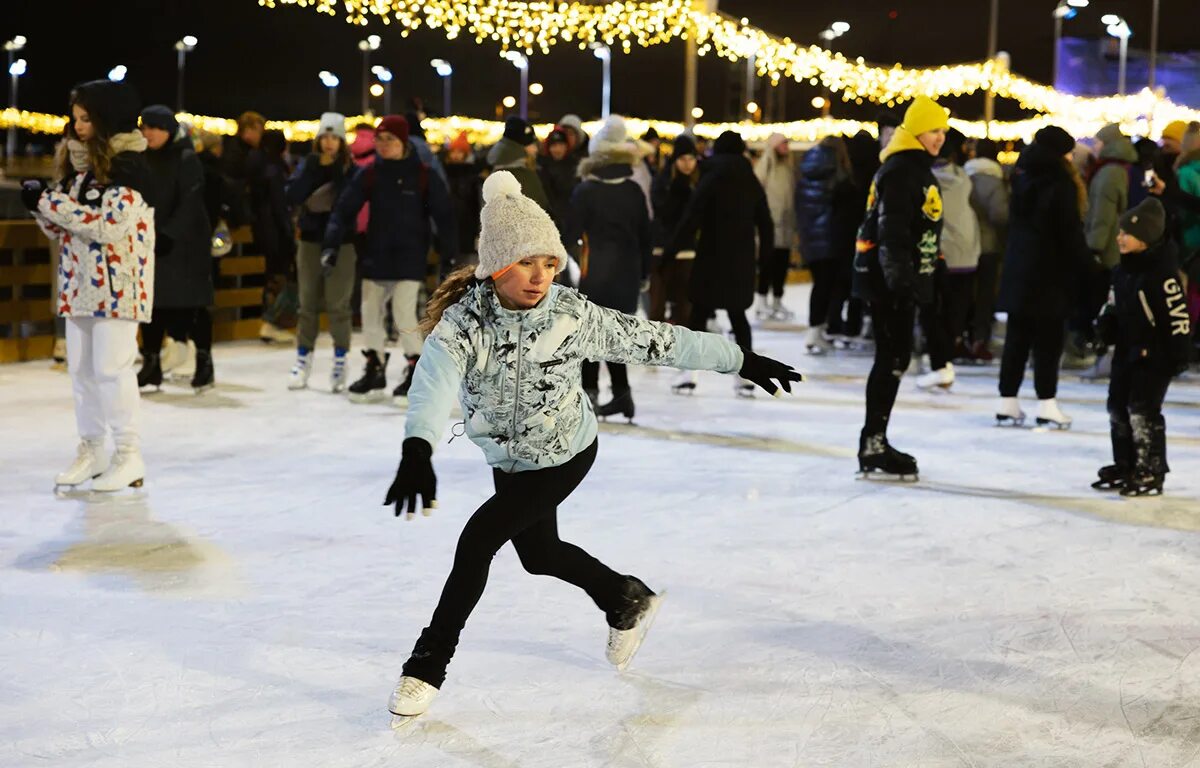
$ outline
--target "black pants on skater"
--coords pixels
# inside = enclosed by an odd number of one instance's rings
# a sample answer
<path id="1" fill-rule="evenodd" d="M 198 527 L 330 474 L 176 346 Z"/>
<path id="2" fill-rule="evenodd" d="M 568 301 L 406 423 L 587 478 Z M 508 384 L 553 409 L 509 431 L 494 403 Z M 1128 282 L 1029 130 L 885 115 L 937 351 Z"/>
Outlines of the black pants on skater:
<path id="1" fill-rule="evenodd" d="M 604 361 L 609 373 L 610 382 L 614 396 L 620 395 L 630 389 L 626 364 Z M 599 389 L 599 374 L 600 362 L 586 361 L 582 365 L 582 385 L 585 390 L 591 390 L 595 391 Z"/>
<path id="2" fill-rule="evenodd" d="M 857 337 L 863 332 L 863 304 L 862 300 L 852 296 L 852 258 L 839 258 L 835 257 L 833 261 L 834 266 L 828 317 L 828 333 L 851 337 Z M 843 318 L 843 307 L 845 312 Z"/>
<path id="3" fill-rule="evenodd" d="M 810 327 L 823 326 L 830 323 L 832 302 L 839 265 L 834 259 L 828 259 L 811 263 L 807 265 L 813 281 L 810 297 L 808 323 Z M 838 308 L 840 314 L 840 304 Z"/>
<path id="4" fill-rule="evenodd" d="M 751 349 L 752 338 L 750 325 L 743 310 L 726 310 L 735 342 L 745 349 Z M 706 331 L 708 319 L 715 315 L 715 309 L 706 305 L 693 303 L 691 316 L 687 327 L 691 330 L 701 332 Z"/>
<path id="5" fill-rule="evenodd" d="M 1009 313 L 1004 348 L 1002 353 L 999 380 L 999 390 L 1001 397 L 1016 397 L 1023 381 L 1026 364 L 1032 350 L 1035 390 L 1038 399 L 1042 400 L 1056 397 L 1060 363 L 1064 345 L 1064 318 L 1053 316 L 1037 316 Z"/>
<path id="6" fill-rule="evenodd" d="M 971 338 L 973 342 L 981 341 L 987 344 L 991 339 L 993 329 L 996 298 L 1002 254 L 994 253 L 982 253 L 976 271 L 971 327 Z"/>
<path id="7" fill-rule="evenodd" d="M 894 304 L 887 301 L 875 301 L 870 304 L 874 324 L 875 346 L 874 363 L 867 380 L 866 393 L 866 416 L 863 432 L 864 436 L 885 435 L 902 377 L 910 363 L 912 354 L 915 307 L 908 303 Z"/>
<path id="8" fill-rule="evenodd" d="M 765 296 L 770 291 L 776 298 L 782 298 L 790 263 L 790 250 L 786 248 L 775 248 L 761 258 L 758 275 L 758 294 Z"/>
<path id="9" fill-rule="evenodd" d="M 169 334 L 175 340 L 185 342 L 190 338 L 199 350 L 210 351 L 212 346 L 212 322 L 207 307 L 169 308 L 155 307 L 151 323 L 141 325 L 143 353 L 158 354 L 161 350 L 164 337 Z"/>
<path id="10" fill-rule="evenodd" d="M 1114 354 L 1107 405 L 1109 415 L 1114 464 L 1128 471 L 1135 471 L 1139 474 L 1165 475 L 1169 470 L 1166 454 L 1165 420 L 1162 414 L 1162 406 L 1172 377 L 1170 372 L 1162 370 L 1147 360 L 1129 361 L 1128 351 L 1118 346 Z"/>
<path id="11" fill-rule="evenodd" d="M 1084 270 L 1079 281 L 1075 316 L 1071 320 L 1070 329 L 1077 339 L 1091 342 L 1095 336 L 1094 323 L 1100 311 L 1106 302 L 1111 284 L 1111 270 L 1096 267 Z"/>
<path id="12" fill-rule="evenodd" d="M 511 541 L 525 569 L 532 574 L 549 575 L 582 588 L 601 610 L 608 612 L 620 607 L 625 577 L 612 570 L 580 548 L 558 538 L 557 508 L 583 480 L 595 460 L 598 443 L 594 443 L 562 466 L 510 474 L 493 470 L 495 494 L 473 514 L 460 535 L 452 568 L 429 626 L 424 629 L 402 673 L 440 688 L 465 623 L 484 591 L 492 558 L 505 543 Z"/>
<path id="13" fill-rule="evenodd" d="M 946 275 L 945 286 L 945 294 L 943 303 L 945 319 L 946 337 L 952 358 L 959 347 L 960 342 L 964 345 L 970 317 L 971 306 L 974 299 L 976 272 L 972 270 L 963 272 L 950 272 Z"/>

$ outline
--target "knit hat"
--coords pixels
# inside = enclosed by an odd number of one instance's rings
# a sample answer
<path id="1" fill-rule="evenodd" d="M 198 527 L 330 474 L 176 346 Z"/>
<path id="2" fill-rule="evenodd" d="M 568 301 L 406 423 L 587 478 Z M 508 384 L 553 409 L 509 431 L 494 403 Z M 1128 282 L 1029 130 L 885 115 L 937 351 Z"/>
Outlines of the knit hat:
<path id="1" fill-rule="evenodd" d="M 1165 233 L 1166 219 L 1165 209 L 1159 200 L 1150 195 L 1135 207 L 1125 212 L 1120 219 L 1120 229 L 1148 245 L 1152 245 L 1160 241 Z"/>
<path id="2" fill-rule="evenodd" d="M 683 156 L 689 155 L 696 156 L 697 152 L 696 146 L 694 140 L 688 134 L 682 133 L 674 139 L 671 157 L 672 162 Z"/>
<path id="3" fill-rule="evenodd" d="M 770 150 L 774 150 L 779 146 L 787 142 L 788 138 L 781 133 L 777 132 L 773 132 L 768 137 L 766 141 L 766 147 Z"/>
<path id="4" fill-rule="evenodd" d="M 901 123 L 901 119 L 894 111 L 888 110 L 881 110 L 876 113 L 875 120 L 879 128 L 883 128 L 887 127 L 894 128 L 898 127 Z"/>
<path id="5" fill-rule="evenodd" d="M 536 142 L 537 138 L 532 127 L 523 119 L 517 116 L 511 116 L 506 119 L 503 136 L 523 146 L 527 146 Z"/>
<path id="6" fill-rule="evenodd" d="M 481 225 L 478 248 L 479 262 L 474 275 L 481 280 L 501 272 L 522 259 L 533 256 L 554 256 L 557 260 L 556 273 L 565 269 L 567 256 L 558 230 L 548 214 L 534 201 L 522 194 L 520 183 L 514 175 L 507 171 L 495 171 L 485 180 L 482 189 L 484 204 L 480 215 Z"/>
<path id="7" fill-rule="evenodd" d="M 344 140 L 346 139 L 345 120 L 345 116 L 339 113 L 333 112 L 326 112 L 321 115 L 317 132 L 317 137 L 330 133 Z"/>
<path id="8" fill-rule="evenodd" d="M 1161 134 L 1163 139 L 1170 139 L 1177 142 L 1181 142 L 1188 126 L 1183 120 L 1174 120 L 1164 127 Z"/>
<path id="9" fill-rule="evenodd" d="M 730 154 L 735 155 L 746 153 L 746 145 L 741 135 L 735 131 L 731 130 L 726 130 L 717 138 L 713 144 L 713 154 Z"/>
<path id="10" fill-rule="evenodd" d="M 410 133 L 409 123 L 406 118 L 400 115 L 387 115 L 379 122 L 375 128 L 375 132 L 376 136 L 383 132 L 388 132 L 396 136 L 407 145 Z"/>
<path id="11" fill-rule="evenodd" d="M 1110 123 L 1102 128 L 1096 133 L 1095 138 L 1107 144 L 1120 140 L 1124 135 L 1119 125 L 1115 123 Z"/>
<path id="12" fill-rule="evenodd" d="M 967 137 L 961 132 L 951 127 L 947 131 L 945 140 L 939 153 L 939 157 L 953 160 L 957 162 L 962 162 L 963 147 Z"/>
<path id="13" fill-rule="evenodd" d="M 545 145 L 547 148 L 551 145 L 557 143 L 569 143 L 568 137 L 564 129 L 559 126 L 555 126 L 547 136 L 545 140 Z"/>
<path id="14" fill-rule="evenodd" d="M 648 142 L 655 140 L 659 140 L 661 137 L 653 126 L 647 128 L 647 130 L 643 136 L 641 140 Z"/>
<path id="15" fill-rule="evenodd" d="M 119 133 L 136 131 L 140 108 L 140 99 L 131 85 L 105 79 L 86 82 L 78 85 L 72 90 L 70 104 L 77 104 L 86 109 L 99 137 L 106 140 Z"/>
<path id="16" fill-rule="evenodd" d="M 173 137 L 179 126 L 173 110 L 164 105 L 153 105 L 143 109 L 140 116 L 142 127 L 158 129 L 165 131 Z"/>
<path id="17" fill-rule="evenodd" d="M 1055 154 L 1061 156 L 1073 151 L 1076 144 L 1075 139 L 1061 127 L 1051 125 L 1039 129 L 1034 135 L 1034 143 L 1043 146 Z"/>
<path id="18" fill-rule="evenodd" d="M 452 151 L 458 151 L 468 155 L 471 151 L 472 147 L 466 131 L 460 131 L 449 144 L 448 148 Z"/>
<path id="19" fill-rule="evenodd" d="M 573 114 L 568 114 L 563 116 L 557 124 L 561 127 L 574 129 L 579 136 L 584 135 L 581 118 L 577 115 Z"/>
<path id="20" fill-rule="evenodd" d="M 948 115 L 947 111 L 931 98 L 924 96 L 917 96 L 907 108 L 901 126 L 915 137 L 930 131 L 949 128 Z"/>
<path id="21" fill-rule="evenodd" d="M 631 151 L 633 147 L 629 140 L 628 134 L 624 118 L 617 114 L 610 114 L 604 121 L 594 136 L 590 140 L 588 150 L 590 154 L 618 151 Z"/>

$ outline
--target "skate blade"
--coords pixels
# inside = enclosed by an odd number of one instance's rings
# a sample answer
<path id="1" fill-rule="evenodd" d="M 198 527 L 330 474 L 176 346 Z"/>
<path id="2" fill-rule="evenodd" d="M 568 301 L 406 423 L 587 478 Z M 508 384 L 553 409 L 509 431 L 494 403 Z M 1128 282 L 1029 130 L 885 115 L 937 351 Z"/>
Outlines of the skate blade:
<path id="1" fill-rule="evenodd" d="M 348 398 L 350 402 L 358 404 L 368 404 L 385 402 L 391 396 L 381 393 L 365 393 L 361 394 L 351 393 Z"/>
<path id="2" fill-rule="evenodd" d="M 1119 491 L 1125 487 L 1123 483 L 1118 482 L 1098 481 L 1091 483 L 1091 488 L 1098 491 Z"/>
<path id="3" fill-rule="evenodd" d="M 215 383 L 192 388 L 196 395 L 201 395 L 211 390 L 215 389 Z"/>
<path id="4" fill-rule="evenodd" d="M 684 384 L 671 387 L 672 393 L 678 395 L 693 395 L 696 388 L 696 384 Z"/>
<path id="5" fill-rule="evenodd" d="M 1024 426 L 1025 421 L 1024 417 L 1013 417 L 997 414 L 995 426 L 1000 427 L 1018 428 Z"/>
<path id="6" fill-rule="evenodd" d="M 627 659 L 616 666 L 617 670 L 622 673 L 628 668 L 641 646 L 655 619 L 662 602 L 668 592 L 664 590 L 653 597 L 649 598 L 650 604 L 645 617 L 639 625 L 639 631 L 634 644 Z"/>
<path id="7" fill-rule="evenodd" d="M 390 724 L 391 730 L 399 730 L 410 724 L 413 721 L 420 717 L 420 715 L 413 715 L 409 716 L 401 715 L 396 715 L 392 712 L 392 719 Z"/>
<path id="8" fill-rule="evenodd" d="M 394 407 L 401 408 L 407 408 L 409 400 L 407 396 L 393 396 L 391 399 L 391 403 Z"/>
<path id="9" fill-rule="evenodd" d="M 1071 422 L 1057 422 L 1052 420 L 1038 417 L 1036 421 L 1037 426 L 1060 431 L 1068 431 L 1071 427 Z"/>
<path id="10" fill-rule="evenodd" d="M 919 481 L 919 473 L 903 474 L 885 473 L 880 470 L 868 469 L 866 470 L 860 469 L 857 474 L 857 479 L 878 482 L 887 482 L 914 483 Z"/>

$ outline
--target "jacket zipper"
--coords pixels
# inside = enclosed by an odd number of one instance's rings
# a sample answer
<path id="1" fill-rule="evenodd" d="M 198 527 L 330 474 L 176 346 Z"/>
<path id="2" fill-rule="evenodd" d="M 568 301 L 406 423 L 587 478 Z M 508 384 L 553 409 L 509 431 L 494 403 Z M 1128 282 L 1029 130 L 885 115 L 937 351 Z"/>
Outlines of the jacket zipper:
<path id="1" fill-rule="evenodd" d="M 515 469 L 517 462 L 512 453 L 512 446 L 517 438 L 517 432 L 521 375 L 521 369 L 523 338 L 523 317 L 518 320 L 517 345 L 517 354 L 513 412 L 512 429 L 512 435 L 508 444 L 508 452 L 512 465 L 509 470 Z"/>

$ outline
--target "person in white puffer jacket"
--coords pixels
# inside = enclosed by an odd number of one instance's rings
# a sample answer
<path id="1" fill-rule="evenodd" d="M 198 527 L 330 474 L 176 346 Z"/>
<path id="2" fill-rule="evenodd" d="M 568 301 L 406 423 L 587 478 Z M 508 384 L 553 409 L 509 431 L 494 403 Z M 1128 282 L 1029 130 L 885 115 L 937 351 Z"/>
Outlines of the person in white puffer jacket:
<path id="1" fill-rule="evenodd" d="M 658 596 L 636 577 L 619 574 L 577 546 L 559 540 L 556 510 L 584 479 L 597 454 L 597 421 L 580 379 L 585 359 L 738 373 L 774 394 L 802 378 L 791 367 L 742 349 L 722 337 L 641 319 L 590 303 L 581 293 L 553 282 L 567 261 L 561 238 L 548 214 L 523 194 L 511 173 L 495 172 L 484 183 L 478 266 L 455 271 L 431 298 L 423 329 L 429 332 L 410 390 L 402 460 L 385 502 L 412 518 L 419 505 L 426 516 L 436 504 L 436 481 L 430 454 L 444 432 L 456 395 L 462 408 L 466 435 L 481 448 L 492 468 L 496 492 L 468 521 L 459 540 L 452 569 L 433 617 L 418 639 L 388 706 L 398 718 L 423 714 L 442 685 L 462 629 L 484 589 L 491 560 L 500 547 L 511 540 L 524 566 L 530 573 L 550 575 L 580 587 L 606 615 L 609 631 L 607 658 L 622 670 L 629 662 L 657 608 Z"/>
<path id="2" fill-rule="evenodd" d="M 102 80 L 80 84 L 71 92 L 71 118 L 57 160 L 60 179 L 49 188 L 40 182 L 25 182 L 21 197 L 44 232 L 59 246 L 57 313 L 66 320 L 68 366 L 74 392 L 76 422 L 81 441 L 74 463 L 55 479 L 59 486 L 78 486 L 92 479 L 92 490 L 111 491 L 142 484 L 145 471 L 139 436 L 139 397 L 135 368 L 138 322 L 150 322 L 153 302 L 155 231 L 153 211 L 142 193 L 149 188 L 149 170 L 143 155 L 148 143 L 136 129 L 140 105 L 135 91 L 127 84 Z M 116 449 L 111 459 L 103 450 L 107 432 L 111 430 Z"/>

